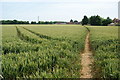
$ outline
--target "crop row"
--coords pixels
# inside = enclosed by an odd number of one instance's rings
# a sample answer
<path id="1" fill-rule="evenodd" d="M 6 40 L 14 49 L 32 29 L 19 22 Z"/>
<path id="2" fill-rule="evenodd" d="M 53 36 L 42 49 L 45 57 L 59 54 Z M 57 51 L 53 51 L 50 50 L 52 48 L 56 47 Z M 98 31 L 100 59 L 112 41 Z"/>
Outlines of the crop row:
<path id="1" fill-rule="evenodd" d="M 30 37 L 29 35 L 28 37 L 26 33 L 26 35 L 22 33 L 21 32 L 16 26 L 16 28 L 18 37 L 22 40 L 24 40 L 28 42 L 34 43 L 38 44 L 43 42 L 39 40 L 37 40 L 35 39 Z"/>
<path id="2" fill-rule="evenodd" d="M 16 53 L 26 52 L 35 51 L 36 52 L 40 50 L 41 49 L 43 48 L 39 46 L 40 45 L 27 43 L 20 41 L 14 41 L 14 43 L 12 42 L 4 43 L 3 47 L 2 48 L 2 53 L 5 54 L 11 53 L 15 53 L 18 54 Z"/>
<path id="3" fill-rule="evenodd" d="M 54 46 L 63 46 L 59 44 L 63 43 L 67 43 L 68 45 L 68 43 L 72 44 L 73 49 L 76 51 L 78 48 L 79 50 L 78 43 L 74 41 L 69 42 L 71 41 L 64 41 L 60 42 L 62 41 L 55 41 L 57 40 L 52 41 L 54 40 L 51 41 L 43 39 L 38 38 L 40 37 L 35 37 L 35 35 L 33 34 L 31 34 L 25 30 L 21 28 L 18 29 L 19 28 L 16 28 L 17 30 L 17 35 L 20 35 L 18 37 L 22 40 L 26 42 L 23 42 L 18 40 L 14 40 L 14 43 L 10 41 L 11 42 L 7 41 L 5 42 L 4 40 L 3 48 L 3 52 L 4 54 L 11 53 L 18 53 L 23 52 L 36 51 L 34 52 L 41 50 L 43 45 L 44 46 L 47 48 L 52 47 L 53 48 L 57 48 Z M 36 43 L 39 41 L 43 42 L 40 44 L 36 44 Z M 36 42 L 34 42 L 35 44 L 33 44 L 32 45 L 33 41 L 38 41 Z M 68 46 L 65 47 L 66 46 L 63 47 L 64 49 Z M 48 46 L 47 44 L 52 44 Z M 32 39 L 31 37 L 32 35 Z"/>
<path id="4" fill-rule="evenodd" d="M 17 77 L 21 78 L 22 77 L 26 78 L 28 77 L 35 78 L 33 77 L 38 78 L 42 78 L 44 77 L 49 78 L 56 77 L 54 78 L 67 77 L 76 77 L 80 74 L 76 72 L 80 69 L 80 64 L 75 65 L 71 66 L 74 62 L 74 64 L 79 62 L 76 61 L 79 61 L 79 57 L 78 59 L 76 53 L 71 52 L 68 50 L 57 50 L 51 49 L 53 50 L 49 50 L 49 52 L 44 50 L 45 51 L 41 51 L 32 53 L 24 53 L 16 54 L 12 53 L 14 54 L 9 54 L 5 56 L 3 56 L 3 64 L 2 62 L 3 70 L 2 68 L 4 75 L 4 77 L 9 78 L 13 78 Z M 74 75 L 72 74 L 73 72 L 74 74 Z"/>
<path id="5" fill-rule="evenodd" d="M 76 42 L 78 41 L 74 41 L 66 39 L 62 41 L 58 40 L 54 40 L 43 38 L 42 39 L 36 35 L 20 27 L 18 27 L 16 28 L 17 32 L 11 33 L 11 35 L 7 34 L 9 36 L 16 34 L 15 36 L 18 36 L 19 34 L 19 37 L 15 37 L 14 41 L 11 40 L 13 40 L 12 37 L 8 38 L 7 37 L 5 42 L 4 40 L 4 46 L 2 47 L 7 48 L 2 51 L 8 50 L 7 54 L 3 55 L 2 56 L 2 65 L 3 77 L 6 78 L 12 79 L 13 78 L 63 78 L 79 78 L 80 74 L 80 63 L 79 50 L 83 48 L 84 43 L 82 43 L 84 40 L 85 34 L 82 36 L 80 36 L 80 41 L 81 43 Z M 41 41 L 43 42 L 39 44 L 33 43 L 31 41 L 32 39 L 30 38 L 34 38 L 36 40 Z M 26 37 L 27 35 L 28 39 L 26 39 Z M 21 37 L 22 39 L 18 38 Z M 20 39 L 21 41 L 17 40 Z M 14 27 L 13 30 L 15 30 Z M 15 53 L 20 53 L 18 54 Z M 76 65 L 73 65 L 74 64 Z"/>
<path id="6" fill-rule="evenodd" d="M 2 48 L 2 52 L 3 54 L 14 53 L 27 52 L 31 51 L 35 51 L 35 52 L 39 50 L 40 49 L 42 49 L 39 45 L 30 43 L 29 42 L 27 43 L 22 40 L 21 41 L 17 35 L 17 32 L 15 27 L 10 27 L 10 28 L 6 26 L 5 25 L 3 29 L 3 33 Z M 6 31 L 8 32 L 10 33 L 6 33 Z"/>
<path id="7" fill-rule="evenodd" d="M 95 77 L 110 78 L 120 78 L 120 63 L 119 58 L 120 60 L 120 54 L 118 52 L 118 46 L 117 27 L 102 27 L 104 28 L 98 27 L 99 28 L 95 27 L 89 27 L 89 28 L 91 31 L 91 42 L 93 51 L 94 55 L 93 53 L 94 59 L 94 63 L 95 69 L 93 70 L 96 70 L 97 73 L 95 74 Z M 100 73 L 100 74 L 96 74 L 98 73 Z M 109 33 L 114 33 L 112 34 Z"/>
<path id="8" fill-rule="evenodd" d="M 47 39 L 50 40 L 55 40 L 64 41 L 66 39 L 60 38 L 53 38 L 49 36 L 38 33 L 31 30 L 24 27 L 23 28 L 32 33 L 40 37 L 41 38 Z"/>

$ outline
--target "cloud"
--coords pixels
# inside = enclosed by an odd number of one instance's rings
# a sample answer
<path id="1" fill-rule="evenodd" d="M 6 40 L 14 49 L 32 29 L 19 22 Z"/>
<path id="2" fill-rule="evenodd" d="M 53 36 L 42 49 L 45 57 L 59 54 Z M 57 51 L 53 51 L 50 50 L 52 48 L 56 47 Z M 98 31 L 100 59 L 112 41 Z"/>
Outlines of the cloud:
<path id="1" fill-rule="evenodd" d="M 89 0 L 87 1 L 98 2 L 119 2 L 119 0 Z"/>
<path id="2" fill-rule="evenodd" d="M 83 15 L 86 15 L 90 17 L 92 15 L 97 15 L 97 14 L 101 16 L 106 18 L 108 16 L 112 18 L 117 17 L 118 13 L 117 12 L 117 4 L 118 0 L 1 0 L 4 2 L 17 2 L 15 3 L 4 3 L 4 10 L 3 19 L 11 19 L 28 20 L 36 20 L 38 15 L 39 15 L 41 20 L 63 20 L 70 21 L 68 20 L 72 18 L 78 20 L 79 20 L 83 18 Z M 25 2 L 34 2 L 32 3 L 24 3 Z M 23 3 L 21 3 L 22 1 Z M 34 3 L 35 2 L 37 3 Z"/>
<path id="3" fill-rule="evenodd" d="M 118 2 L 120 0 L 1 0 L 1 2 L 79 2 L 83 1 L 88 2 L 86 1 L 91 2 Z"/>

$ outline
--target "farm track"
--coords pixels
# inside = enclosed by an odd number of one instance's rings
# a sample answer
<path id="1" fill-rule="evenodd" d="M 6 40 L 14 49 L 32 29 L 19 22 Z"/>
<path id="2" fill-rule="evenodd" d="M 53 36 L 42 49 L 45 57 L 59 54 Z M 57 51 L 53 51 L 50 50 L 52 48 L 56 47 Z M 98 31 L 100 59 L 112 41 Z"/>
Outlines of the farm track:
<path id="1" fill-rule="evenodd" d="M 87 36 L 86 34 L 85 45 L 84 51 L 81 55 L 81 63 L 82 67 L 81 74 L 81 78 L 92 78 L 93 77 L 92 74 L 92 70 L 91 66 L 93 62 L 92 56 L 92 52 L 90 46 L 90 31 L 86 26 L 86 28 L 88 31 Z"/>
<path id="2" fill-rule="evenodd" d="M 23 27 L 24 29 L 36 35 L 36 36 L 40 36 L 38 37 L 43 38 L 49 40 L 56 40 L 61 41 L 65 41 L 65 39 L 55 38 L 53 38 L 49 36 L 37 33 L 33 31 Z"/>
<path id="3" fill-rule="evenodd" d="M 17 36 L 23 41 L 28 42 L 35 44 L 42 43 L 42 41 L 37 41 L 39 40 L 32 39 L 22 33 L 21 32 L 18 28 L 17 26 L 16 28 L 17 32 Z"/>

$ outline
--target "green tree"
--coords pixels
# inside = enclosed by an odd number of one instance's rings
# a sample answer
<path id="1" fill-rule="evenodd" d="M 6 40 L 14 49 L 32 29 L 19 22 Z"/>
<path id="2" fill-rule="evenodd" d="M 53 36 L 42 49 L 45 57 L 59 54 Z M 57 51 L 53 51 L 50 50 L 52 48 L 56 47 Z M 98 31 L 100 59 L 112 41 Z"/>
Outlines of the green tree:
<path id="1" fill-rule="evenodd" d="M 45 24 L 45 22 L 43 21 L 39 21 L 38 24 Z"/>
<path id="2" fill-rule="evenodd" d="M 75 20 L 74 19 L 74 23 L 77 23 L 79 21 Z"/>
<path id="3" fill-rule="evenodd" d="M 89 20 L 87 16 L 84 16 L 83 20 L 82 18 L 82 25 L 87 25 Z"/>
<path id="4" fill-rule="evenodd" d="M 11 20 L 3 20 L 1 21 L 0 22 L 3 24 L 29 24 L 29 21 L 23 21 Z"/>
<path id="5" fill-rule="evenodd" d="M 73 23 L 73 20 L 71 18 L 70 22 Z"/>
<path id="6" fill-rule="evenodd" d="M 102 25 L 102 18 L 101 17 L 97 15 L 98 16 L 91 16 L 89 20 L 89 22 L 91 25 L 95 25 L 98 26 Z"/>
<path id="7" fill-rule="evenodd" d="M 16 24 L 20 22 L 16 20 L 13 20 L 13 24 Z"/>
<path id="8" fill-rule="evenodd" d="M 108 16 L 106 20 L 105 18 L 102 22 L 102 25 L 105 26 L 106 26 L 111 23 L 112 23 L 112 18 L 111 20 Z"/>
<path id="9" fill-rule="evenodd" d="M 31 24 L 36 24 L 36 22 L 34 21 L 32 21 Z"/>

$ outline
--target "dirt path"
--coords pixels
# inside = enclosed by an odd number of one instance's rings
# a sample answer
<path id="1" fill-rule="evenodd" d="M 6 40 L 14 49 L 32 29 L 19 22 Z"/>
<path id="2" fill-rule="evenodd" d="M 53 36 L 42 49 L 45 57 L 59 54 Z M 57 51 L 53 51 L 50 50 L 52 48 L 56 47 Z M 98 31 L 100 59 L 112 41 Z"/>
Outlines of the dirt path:
<path id="1" fill-rule="evenodd" d="M 88 34 L 86 35 L 85 44 L 84 52 L 81 54 L 81 63 L 82 67 L 81 74 L 81 78 L 92 78 L 91 68 L 90 64 L 91 65 L 93 60 L 92 59 L 92 53 L 90 47 L 90 32 L 88 29 Z"/>

